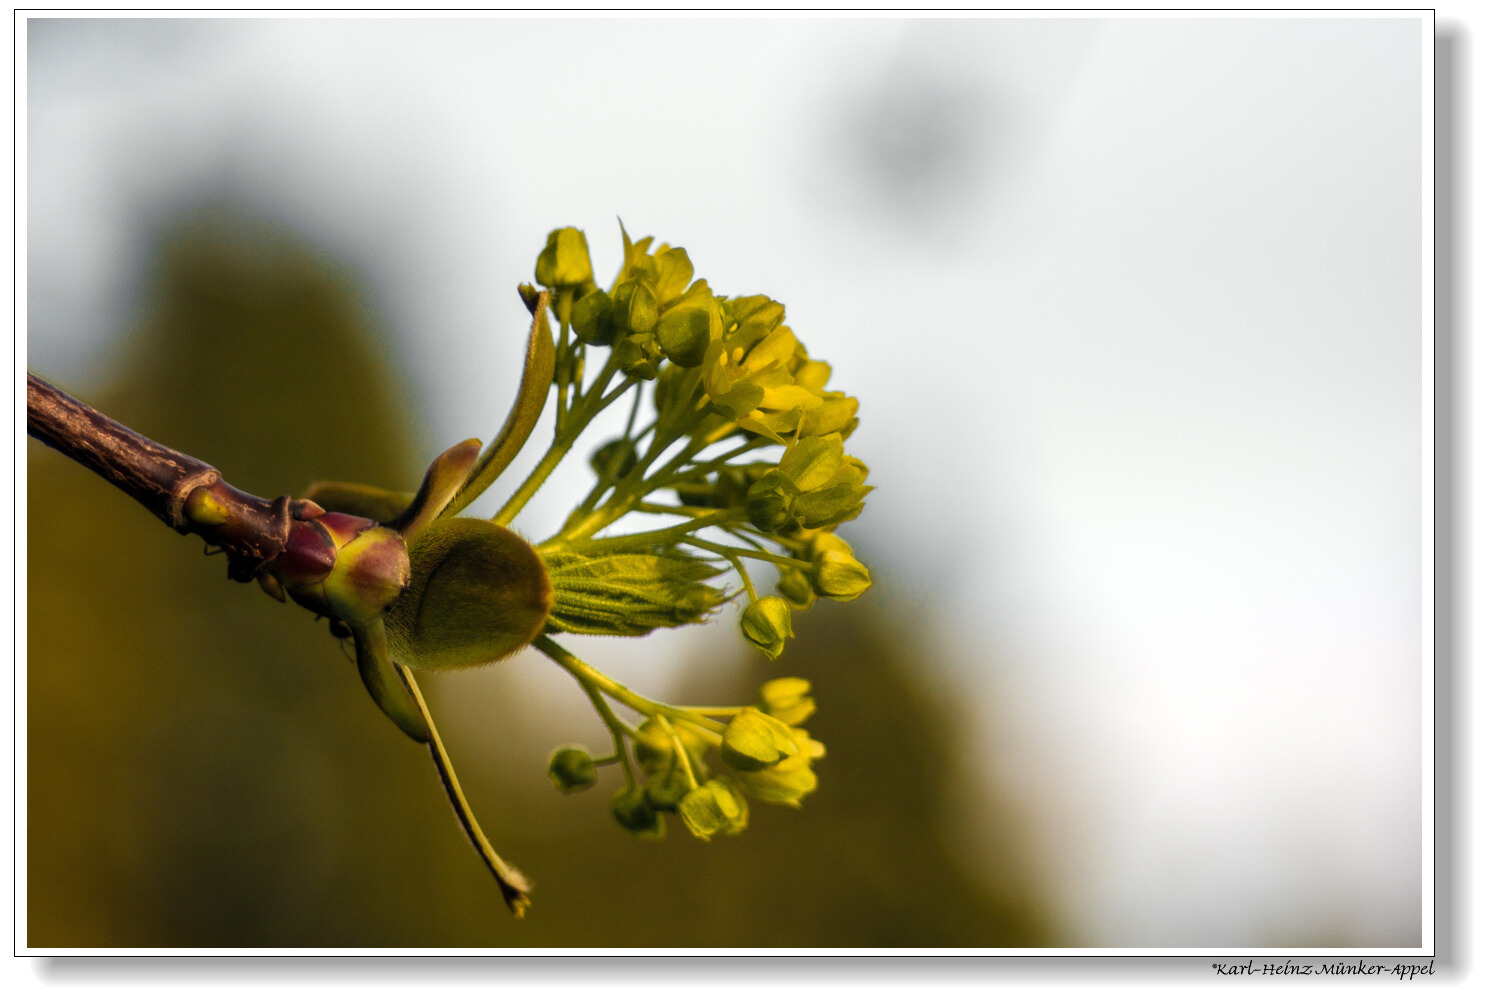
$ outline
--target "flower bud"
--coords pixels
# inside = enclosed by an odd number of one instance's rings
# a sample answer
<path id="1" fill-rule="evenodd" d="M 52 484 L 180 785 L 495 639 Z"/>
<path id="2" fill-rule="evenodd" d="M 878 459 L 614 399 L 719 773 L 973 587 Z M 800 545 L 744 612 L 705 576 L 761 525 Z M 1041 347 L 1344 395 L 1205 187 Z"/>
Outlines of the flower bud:
<path id="1" fill-rule="evenodd" d="M 594 784 L 597 779 L 596 764 L 586 749 L 576 746 L 568 746 L 557 749 L 551 756 L 548 771 L 548 775 L 555 788 L 564 793 L 570 793 L 586 789 Z"/>
<path id="2" fill-rule="evenodd" d="M 737 788 L 725 781 L 716 779 L 709 781 L 688 793 L 678 804 L 678 812 L 685 826 L 698 838 L 707 839 L 717 834 L 734 835 L 745 829 L 748 818 L 748 807 L 745 799 Z"/>
<path id="3" fill-rule="evenodd" d="M 603 290 L 597 288 L 585 294 L 575 301 L 571 314 L 572 326 L 580 340 L 589 345 L 610 346 L 617 335 L 617 326 L 613 317 L 611 297 Z"/>
<path id="4" fill-rule="evenodd" d="M 731 343 L 748 348 L 775 329 L 783 322 L 785 313 L 783 305 L 763 295 L 732 298 L 726 302 L 724 318 L 731 331 Z"/>
<path id="5" fill-rule="evenodd" d="M 702 759 L 708 747 L 708 742 L 686 723 L 676 723 L 666 726 L 656 718 L 648 718 L 638 729 L 633 748 L 634 754 L 640 766 L 650 776 L 657 776 L 677 767 L 680 762 L 672 735 L 676 734 L 698 769 L 702 764 Z M 669 733 L 670 726 L 674 734 Z"/>
<path id="6" fill-rule="evenodd" d="M 664 824 L 657 811 L 647 801 L 644 788 L 638 784 L 623 789 L 613 796 L 611 806 L 612 815 L 620 825 L 636 837 L 644 839 L 661 839 L 664 834 Z"/>
<path id="7" fill-rule="evenodd" d="M 785 648 L 786 639 L 792 637 L 791 608 L 781 597 L 767 596 L 752 602 L 742 613 L 740 623 L 741 630 L 747 640 L 760 649 L 772 660 L 777 659 Z"/>
<path id="8" fill-rule="evenodd" d="M 600 480 L 616 480 L 624 476 L 636 466 L 637 458 L 634 445 L 627 439 L 617 438 L 603 445 L 591 455 L 590 465 Z"/>
<path id="9" fill-rule="evenodd" d="M 810 491 L 828 484 L 845 460 L 842 438 L 835 433 L 824 437 L 798 438 L 785 449 L 780 462 L 780 470 L 800 491 Z"/>
<path id="10" fill-rule="evenodd" d="M 657 265 L 657 296 L 660 303 L 665 306 L 679 297 L 690 284 L 693 277 L 694 267 L 684 248 L 660 246 L 654 257 Z"/>
<path id="11" fill-rule="evenodd" d="M 811 687 L 809 681 L 796 677 L 784 677 L 769 681 L 762 685 L 759 692 L 763 707 L 767 714 L 790 726 L 799 725 L 816 711 L 815 700 L 809 694 Z"/>
<path id="12" fill-rule="evenodd" d="M 856 518 L 863 510 L 864 498 L 872 488 L 848 481 L 843 481 L 800 495 L 792 505 L 791 514 L 803 528 L 819 528 L 844 522 Z"/>
<path id="13" fill-rule="evenodd" d="M 613 321 L 621 333 L 631 335 L 651 335 L 656 326 L 658 318 L 658 305 L 655 290 L 645 280 L 634 278 L 621 282 L 611 294 Z"/>
<path id="14" fill-rule="evenodd" d="M 726 727 L 720 749 L 721 759 L 734 770 L 750 772 L 767 768 L 798 754 L 798 746 L 792 735 L 792 730 L 780 720 L 772 717 L 753 707 L 747 707 L 740 710 Z"/>
<path id="15" fill-rule="evenodd" d="M 538 256 L 535 272 L 536 282 L 553 289 L 574 287 L 593 282 L 593 274 L 585 235 L 576 228 L 567 227 L 549 232 L 546 246 Z"/>
<path id="16" fill-rule="evenodd" d="M 797 488 L 781 470 L 770 470 L 750 487 L 746 497 L 747 516 L 753 525 L 765 532 L 773 532 L 789 523 L 793 503 L 797 495 Z"/>
<path id="17" fill-rule="evenodd" d="M 816 598 L 812 583 L 805 570 L 784 568 L 776 588 L 790 606 L 801 611 L 810 608 Z"/>
<path id="18" fill-rule="evenodd" d="M 775 766 L 759 771 L 737 773 L 737 779 L 743 792 L 749 797 L 763 801 L 797 807 L 801 798 L 816 789 L 818 780 L 806 757 L 795 757 Z"/>
<path id="19" fill-rule="evenodd" d="M 822 403 L 807 410 L 803 418 L 798 434 L 805 437 L 819 436 L 837 433 L 846 438 L 855 423 L 858 407 L 858 400 L 840 393 L 824 395 Z M 803 382 L 798 376 L 798 383 Z"/>
<path id="20" fill-rule="evenodd" d="M 614 340 L 613 347 L 619 367 L 625 374 L 646 380 L 653 380 L 658 374 L 658 369 L 663 357 L 652 334 L 628 335 Z"/>
<path id="21" fill-rule="evenodd" d="M 682 367 L 691 368 L 701 365 L 707 348 L 711 340 L 712 316 L 706 305 L 698 306 L 676 306 L 664 314 L 657 324 L 656 333 L 660 349 L 671 361 Z"/>
<path id="22" fill-rule="evenodd" d="M 815 557 L 811 573 L 814 589 L 819 595 L 842 601 L 850 601 L 861 595 L 872 584 L 868 570 L 849 553 L 838 549 L 830 549 Z"/>
<path id="23" fill-rule="evenodd" d="M 645 796 L 650 806 L 661 812 L 671 812 L 676 810 L 679 803 L 690 790 L 690 784 L 688 776 L 682 768 L 675 768 L 665 773 L 650 779 L 645 788 Z"/>

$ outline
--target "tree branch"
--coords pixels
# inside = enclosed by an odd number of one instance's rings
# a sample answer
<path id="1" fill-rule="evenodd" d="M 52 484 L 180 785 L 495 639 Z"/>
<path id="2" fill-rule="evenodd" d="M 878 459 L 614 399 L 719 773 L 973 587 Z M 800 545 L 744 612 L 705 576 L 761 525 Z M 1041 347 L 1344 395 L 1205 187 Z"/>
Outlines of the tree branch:
<path id="1" fill-rule="evenodd" d="M 195 534 L 227 552 L 230 578 L 245 582 L 256 577 L 282 553 L 294 518 L 311 503 L 284 496 L 269 501 L 243 492 L 226 483 L 214 467 L 144 437 L 28 372 L 28 434 L 90 469 L 141 504 L 162 521 L 183 534 Z"/>

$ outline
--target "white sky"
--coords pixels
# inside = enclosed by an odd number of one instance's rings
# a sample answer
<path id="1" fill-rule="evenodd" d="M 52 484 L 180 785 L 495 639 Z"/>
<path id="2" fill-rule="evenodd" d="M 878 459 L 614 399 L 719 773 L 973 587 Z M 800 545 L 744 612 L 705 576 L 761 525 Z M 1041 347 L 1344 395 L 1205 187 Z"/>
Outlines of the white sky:
<path id="1" fill-rule="evenodd" d="M 891 574 L 942 656 L 933 679 L 970 712 L 993 779 L 1030 790 L 1072 928 L 1091 945 L 1264 946 L 1305 929 L 1330 929 L 1370 944 L 1417 944 L 1420 855 L 1421 24 L 1416 20 L 832 21 L 749 20 L 30 22 L 28 125 L 28 363 L 84 393 L 134 297 L 156 224 L 201 197 L 228 197 L 287 222 L 363 271 L 427 408 L 431 449 L 497 428 L 507 408 L 522 323 L 513 292 L 552 226 L 586 228 L 601 274 L 619 261 L 614 220 L 684 247 L 720 293 L 770 292 L 813 353 L 834 362 L 836 385 L 861 397 L 863 425 L 852 444 L 880 489 L 847 535 Z M 557 505 L 525 519 L 538 533 Z"/>

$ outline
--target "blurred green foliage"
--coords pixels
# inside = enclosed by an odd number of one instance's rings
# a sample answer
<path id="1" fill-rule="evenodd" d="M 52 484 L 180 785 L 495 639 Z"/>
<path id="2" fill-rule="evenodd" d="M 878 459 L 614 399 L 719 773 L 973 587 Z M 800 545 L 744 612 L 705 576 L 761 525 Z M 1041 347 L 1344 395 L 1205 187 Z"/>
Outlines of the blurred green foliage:
<path id="1" fill-rule="evenodd" d="M 945 848 L 945 819 L 960 789 L 946 717 L 915 688 L 912 647 L 876 626 L 876 597 L 802 621 L 789 660 L 821 702 L 812 733 L 830 745 L 821 786 L 799 812 L 763 808 L 745 836 L 702 844 L 679 831 L 656 845 L 635 841 L 589 804 L 605 805 L 607 790 L 565 799 L 551 788 L 544 764 L 556 738 L 597 735 L 594 727 L 561 730 L 544 742 L 502 737 L 525 709 L 509 667 L 540 664 L 531 654 L 483 671 L 429 680 L 437 715 L 446 690 L 480 685 L 500 763 L 483 766 L 457 752 L 456 761 L 498 848 L 537 881 L 535 909 L 515 922 L 454 822 L 426 753 L 386 723 L 323 623 L 224 578 L 224 567 L 77 464 L 32 443 L 28 457 L 27 832 L 27 945 L 32 947 L 694 947 L 1029 946 L 1053 941 L 1047 909 L 1007 827 L 987 825 L 986 845 L 1009 863 L 973 882 Z M 282 231 L 242 217 L 208 210 L 164 234 L 143 313 L 115 388 L 84 399 L 144 434 L 212 463 L 235 485 L 264 496 L 298 492 L 314 479 L 345 479 L 412 491 L 430 454 L 413 452 L 409 395 L 378 350 L 374 321 L 349 273 Z M 747 700 L 764 677 L 758 659 L 693 675 L 689 698 Z"/>

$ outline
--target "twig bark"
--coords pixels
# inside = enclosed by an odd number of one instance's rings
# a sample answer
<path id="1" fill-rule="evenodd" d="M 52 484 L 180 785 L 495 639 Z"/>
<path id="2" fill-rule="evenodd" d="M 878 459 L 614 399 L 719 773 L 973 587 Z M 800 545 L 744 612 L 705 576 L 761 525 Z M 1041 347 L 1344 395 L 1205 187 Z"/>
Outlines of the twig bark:
<path id="1" fill-rule="evenodd" d="M 28 434 L 90 469 L 140 503 L 162 521 L 183 534 L 195 534 L 226 551 L 232 580 L 251 581 L 283 552 L 293 520 L 306 502 L 283 496 L 270 501 L 243 492 L 226 483 L 214 467 L 144 437 L 28 372 Z"/>

